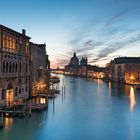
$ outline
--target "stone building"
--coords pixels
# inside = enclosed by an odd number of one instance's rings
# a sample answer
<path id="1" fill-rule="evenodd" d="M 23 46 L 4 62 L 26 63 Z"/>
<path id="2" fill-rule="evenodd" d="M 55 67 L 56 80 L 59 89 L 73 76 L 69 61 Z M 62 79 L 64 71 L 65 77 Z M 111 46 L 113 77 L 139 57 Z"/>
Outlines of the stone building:
<path id="1" fill-rule="evenodd" d="M 30 60 L 29 43 L 30 37 L 27 36 L 25 30 L 22 30 L 22 33 L 17 32 L 9 28 L 2 25 L 0 25 L 0 105 L 12 106 L 14 104 L 18 104 L 19 101 L 22 101 L 28 98 L 30 93 L 30 75 L 29 66 Z"/>
<path id="2" fill-rule="evenodd" d="M 69 64 L 65 66 L 65 73 L 70 75 L 77 76 L 86 76 L 87 74 L 87 65 L 88 61 L 87 58 L 82 57 L 81 61 L 80 59 L 80 65 L 79 62 L 78 56 L 77 58 L 75 51 L 73 55 L 74 56 L 70 59 L 70 63 Z"/>
<path id="3" fill-rule="evenodd" d="M 77 58 L 75 51 L 73 55 L 74 56 L 70 59 L 70 63 L 69 64 L 65 66 L 65 73 L 69 74 L 70 75 L 77 76 L 78 75 L 79 61 L 78 56 Z"/>
<path id="4" fill-rule="evenodd" d="M 105 76 L 105 69 L 101 67 L 94 65 L 88 65 L 88 66 L 87 70 L 88 68 L 87 75 L 89 77 L 95 79 L 103 79 Z"/>
<path id="5" fill-rule="evenodd" d="M 46 44 L 37 44 L 30 42 L 30 46 L 31 58 L 31 65 L 30 69 L 31 73 L 32 89 L 32 94 L 35 95 L 39 92 L 41 92 L 38 90 L 40 90 L 44 91 L 49 85 L 48 86 L 49 78 L 48 80 L 50 73 L 49 74 L 50 66 L 50 62 L 48 58 L 48 55 L 46 53 Z"/>
<path id="6" fill-rule="evenodd" d="M 120 58 L 116 58 L 109 63 L 107 68 L 106 77 L 107 77 L 111 80 L 113 81 L 125 83 L 132 84 L 139 84 L 140 82 L 140 57 L 118 57 Z"/>

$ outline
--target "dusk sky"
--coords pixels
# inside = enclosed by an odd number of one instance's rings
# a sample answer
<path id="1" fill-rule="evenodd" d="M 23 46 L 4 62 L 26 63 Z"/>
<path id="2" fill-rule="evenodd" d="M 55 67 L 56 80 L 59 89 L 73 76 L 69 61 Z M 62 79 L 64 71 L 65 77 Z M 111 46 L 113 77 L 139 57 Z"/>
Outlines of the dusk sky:
<path id="1" fill-rule="evenodd" d="M 26 29 L 28 35 L 32 38 L 31 41 L 38 43 L 46 43 L 47 47 L 47 53 L 49 54 L 52 66 L 63 66 L 67 64 L 75 51 L 80 59 L 83 55 L 84 56 L 88 57 L 88 62 L 91 64 L 97 64 L 103 66 L 108 62 L 115 57 L 122 56 L 140 56 L 140 0 L 5 0 L 1 0 L 0 17 L 0 24 L 7 26 L 11 28 L 20 32 L 22 28 Z"/>

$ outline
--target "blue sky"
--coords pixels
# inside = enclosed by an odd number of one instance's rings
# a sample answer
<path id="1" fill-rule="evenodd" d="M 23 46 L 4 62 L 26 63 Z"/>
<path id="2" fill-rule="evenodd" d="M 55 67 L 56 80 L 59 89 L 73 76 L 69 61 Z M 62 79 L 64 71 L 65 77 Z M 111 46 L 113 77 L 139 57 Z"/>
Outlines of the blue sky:
<path id="1" fill-rule="evenodd" d="M 87 56 L 90 64 L 95 64 L 103 66 L 108 62 L 115 57 L 122 56 L 140 56 L 140 0 L 22 0 L 1 0 L 0 17 L 0 23 L 7 26 L 20 32 L 23 27 L 27 30 L 27 34 L 32 38 L 31 41 L 38 43 L 42 43 L 46 42 L 47 47 L 47 51 L 50 56 L 50 59 L 53 67 L 56 66 L 63 66 L 69 62 L 69 60 L 73 53 L 73 51 L 77 52 L 78 57 Z"/>

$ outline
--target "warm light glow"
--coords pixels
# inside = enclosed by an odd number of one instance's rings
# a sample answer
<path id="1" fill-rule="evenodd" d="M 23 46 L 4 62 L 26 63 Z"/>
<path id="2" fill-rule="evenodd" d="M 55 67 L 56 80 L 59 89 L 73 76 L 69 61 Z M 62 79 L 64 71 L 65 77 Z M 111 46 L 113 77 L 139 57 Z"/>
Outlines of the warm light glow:
<path id="1" fill-rule="evenodd" d="M 40 98 L 40 102 L 41 104 L 45 104 L 46 102 L 45 98 Z"/>
<path id="2" fill-rule="evenodd" d="M 132 75 L 131 77 L 132 81 L 134 78 Z"/>
<path id="3" fill-rule="evenodd" d="M 7 118 L 6 116 L 5 121 L 5 125 L 4 125 L 6 129 L 7 129 L 11 127 L 12 127 L 13 123 L 13 118 Z"/>
<path id="4" fill-rule="evenodd" d="M 134 87 L 131 87 L 130 90 L 130 97 L 129 95 L 130 101 L 130 111 L 132 112 L 133 111 L 136 104 L 135 95 L 134 91 Z"/>
<path id="5" fill-rule="evenodd" d="M 13 90 L 11 89 L 12 90 L 7 90 L 6 95 L 6 102 L 9 107 L 12 103 L 14 99 Z"/>

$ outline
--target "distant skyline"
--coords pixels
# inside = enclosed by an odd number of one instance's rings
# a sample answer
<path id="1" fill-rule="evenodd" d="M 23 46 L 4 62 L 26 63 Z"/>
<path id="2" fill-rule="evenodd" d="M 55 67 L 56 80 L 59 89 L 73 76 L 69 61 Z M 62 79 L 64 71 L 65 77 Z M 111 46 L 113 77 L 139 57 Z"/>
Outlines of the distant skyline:
<path id="1" fill-rule="evenodd" d="M 31 37 L 31 41 L 37 43 L 46 43 L 47 47 L 47 52 L 50 57 L 52 67 L 63 66 L 67 64 L 72 56 L 74 51 L 76 52 L 78 57 L 81 58 L 82 56 L 87 57 L 90 64 L 95 64 L 103 66 L 108 62 L 115 57 L 122 56 L 140 56 L 140 0 L 26 0 L 22 1 L 18 0 L 7 0 L 5 1 L 1 1 L 0 16 L 0 24 L 7 26 L 19 32 L 24 28 L 27 32 L 27 35 Z"/>

